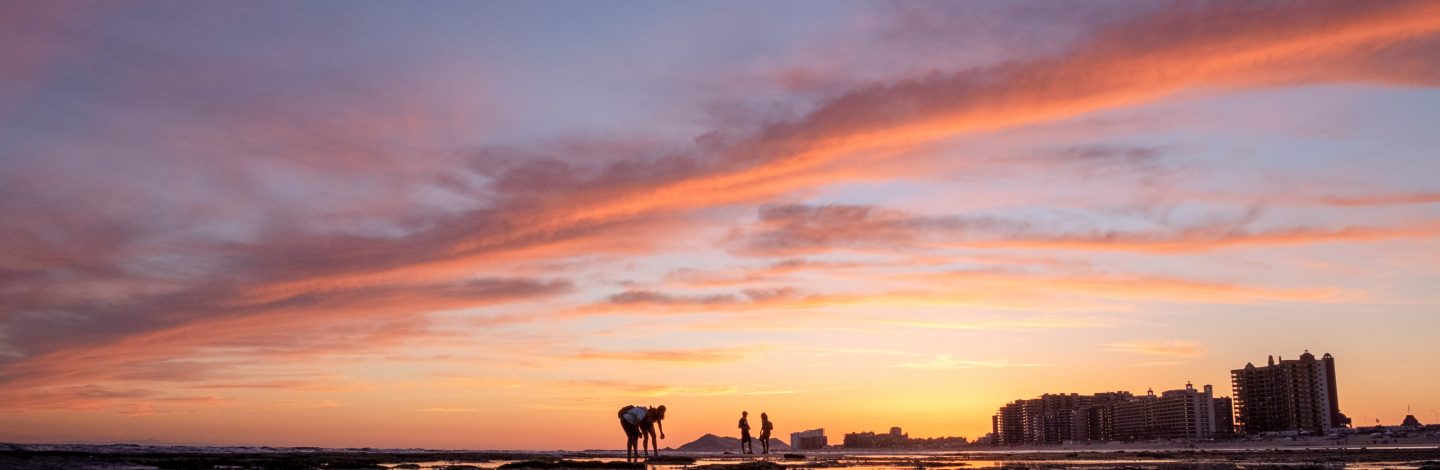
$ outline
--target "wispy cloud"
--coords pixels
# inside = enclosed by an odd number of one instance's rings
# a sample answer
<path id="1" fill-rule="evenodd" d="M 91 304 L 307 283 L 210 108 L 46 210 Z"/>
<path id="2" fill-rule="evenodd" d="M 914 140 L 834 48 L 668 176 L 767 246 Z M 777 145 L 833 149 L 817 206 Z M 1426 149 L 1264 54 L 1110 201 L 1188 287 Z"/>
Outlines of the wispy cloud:
<path id="1" fill-rule="evenodd" d="M 483 411 L 475 408 L 457 407 L 430 407 L 417 409 L 415 411 L 431 413 L 473 413 Z"/>
<path id="2" fill-rule="evenodd" d="M 1092 328 L 1103 326 L 1107 322 L 1091 319 L 1080 318 L 1048 317 L 1044 318 L 1017 320 L 1000 320 L 956 321 L 886 320 L 882 324 L 921 329 L 956 330 L 1016 330 L 1049 329 Z"/>
<path id="3" fill-rule="evenodd" d="M 934 356 L 931 360 L 922 362 L 906 362 L 898 364 L 894 367 L 913 369 L 929 369 L 933 370 L 954 369 L 997 368 L 1044 367 L 1050 366 L 1050 364 L 1040 363 L 1013 363 L 1006 361 L 988 361 L 957 359 L 952 354 L 940 354 Z"/>
<path id="4" fill-rule="evenodd" d="M 784 205 L 762 207 L 756 224 L 732 235 L 731 244 L 737 253 L 760 256 L 790 256 L 821 253 L 837 250 L 891 250 L 945 247 L 976 248 L 1014 248 L 1143 252 L 1152 253 L 1191 253 L 1236 247 L 1372 241 L 1396 238 L 1434 237 L 1440 234 L 1440 220 L 1423 220 L 1388 226 L 1295 226 L 1257 227 L 1253 215 L 1243 213 L 1238 216 L 1178 224 L 1161 224 L 1149 229 L 1121 229 L 1105 227 L 1065 228 L 1019 219 L 986 215 L 919 215 L 898 210 L 866 205 Z"/>
<path id="5" fill-rule="evenodd" d="M 739 387 L 728 384 L 663 385 L 658 384 L 632 383 L 604 380 L 558 381 L 557 385 L 573 390 L 582 391 L 592 395 L 597 393 L 608 394 L 634 395 L 650 397 L 669 396 L 708 396 L 731 395 L 739 393 Z"/>
<path id="6" fill-rule="evenodd" d="M 568 356 L 568 358 L 586 360 L 655 362 L 697 365 L 740 361 L 756 353 L 758 349 L 763 349 L 763 345 L 751 348 L 701 349 L 636 350 L 619 351 L 615 350 L 584 350 Z"/>
<path id="7" fill-rule="evenodd" d="M 1108 351 L 1132 353 L 1183 358 L 1193 358 L 1205 356 L 1206 352 L 1204 345 L 1196 341 L 1186 340 L 1140 340 L 1127 342 L 1105 344 L 1104 349 Z"/>
<path id="8" fill-rule="evenodd" d="M 1333 195 L 1323 197 L 1319 200 L 1325 204 L 1340 206 L 1355 207 L 1386 205 L 1429 204 L 1440 203 L 1440 192 L 1413 192 L 1411 193 L 1387 193 L 1343 196 Z"/>

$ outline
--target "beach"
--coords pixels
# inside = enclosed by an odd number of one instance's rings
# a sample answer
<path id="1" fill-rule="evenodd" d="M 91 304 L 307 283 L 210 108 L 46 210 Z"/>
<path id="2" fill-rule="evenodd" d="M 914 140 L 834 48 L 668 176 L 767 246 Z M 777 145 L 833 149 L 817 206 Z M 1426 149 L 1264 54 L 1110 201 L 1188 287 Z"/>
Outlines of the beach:
<path id="1" fill-rule="evenodd" d="M 938 468 L 1059 469 L 1103 470 L 1118 469 L 1177 470 L 1194 469 L 1218 470 L 1268 468 L 1280 469 L 1411 470 L 1440 470 L 1440 446 L 1432 443 L 1374 447 L 1265 447 L 1253 448 L 1086 450 L 1056 448 L 1023 450 L 987 448 L 959 451 L 905 452 L 827 450 L 817 452 L 759 455 L 667 452 L 664 457 L 646 464 L 625 463 L 623 452 L 603 450 L 574 452 L 474 451 L 408 449 L 344 449 L 256 447 L 197 447 L 117 445 L 34 445 L 0 444 L 0 468 L 22 470 L 80 469 L 91 470 L 193 469 L 434 469 L 439 470 L 518 469 L 705 470 L 774 470 L 820 468 L 848 468 L 862 470 Z"/>

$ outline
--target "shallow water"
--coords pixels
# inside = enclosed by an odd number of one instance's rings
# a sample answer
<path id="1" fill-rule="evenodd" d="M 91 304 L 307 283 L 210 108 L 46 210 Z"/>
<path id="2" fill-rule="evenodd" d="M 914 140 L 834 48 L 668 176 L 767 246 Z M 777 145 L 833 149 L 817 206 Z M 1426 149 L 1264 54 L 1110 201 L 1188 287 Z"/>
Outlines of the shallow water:
<path id="1" fill-rule="evenodd" d="M 1422 462 L 1395 461 L 1391 462 L 1325 462 L 1315 461 L 1273 462 L 1239 461 L 1223 457 L 1194 459 L 1147 458 L 1083 459 L 1052 459 L 980 460 L 958 455 L 916 454 L 866 455 L 845 455 L 827 456 L 822 454 L 802 460 L 786 460 L 779 456 L 759 458 L 749 457 L 703 457 L 688 465 L 662 464 L 647 465 L 647 470 L 681 470 L 702 465 L 736 464 L 750 461 L 767 460 L 795 469 L 819 468 L 840 468 L 852 470 L 889 470 L 935 468 L 993 469 L 1000 468 L 1104 470 L 1117 469 L 1211 468 L 1259 469 L 1266 468 L 1281 470 L 1298 467 L 1343 470 L 1418 470 Z M 453 465 L 469 465 L 481 468 L 490 469 L 519 460 L 495 460 L 491 461 L 448 461 L 410 462 L 425 468 L 440 468 Z M 574 461 L 605 462 L 624 461 L 623 457 L 570 458 Z M 384 465 L 393 468 L 398 463 Z"/>

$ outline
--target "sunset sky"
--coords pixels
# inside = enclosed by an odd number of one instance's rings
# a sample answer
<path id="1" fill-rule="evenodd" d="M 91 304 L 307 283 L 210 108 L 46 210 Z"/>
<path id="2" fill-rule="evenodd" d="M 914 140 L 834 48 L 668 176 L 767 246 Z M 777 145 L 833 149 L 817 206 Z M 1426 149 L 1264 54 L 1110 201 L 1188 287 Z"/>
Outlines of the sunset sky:
<path id="1" fill-rule="evenodd" d="M 999 405 L 1044 393 L 1165 390 L 1210 384 L 1229 397 L 1229 369 L 1308 351 L 1336 356 L 1341 410 L 1358 422 L 1398 424 L 1408 406 L 1428 425 L 1440 409 L 1440 19 L 1440 2 L 772 2 L 0 1 L 0 441 L 502 449 L 622 449 L 615 411 L 626 404 L 668 405 L 665 445 L 678 446 L 706 433 L 733 435 L 740 410 L 770 413 L 778 436 L 822 426 L 830 436 L 902 426 L 912 437 L 982 436 Z"/>

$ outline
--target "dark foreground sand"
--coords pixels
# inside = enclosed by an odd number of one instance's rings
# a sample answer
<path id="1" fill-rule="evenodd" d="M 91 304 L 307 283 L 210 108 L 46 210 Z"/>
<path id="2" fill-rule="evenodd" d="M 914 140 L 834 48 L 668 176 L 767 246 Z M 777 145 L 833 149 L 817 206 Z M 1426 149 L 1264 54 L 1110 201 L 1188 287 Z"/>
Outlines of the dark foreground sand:
<path id="1" fill-rule="evenodd" d="M 1309 470 L 1313 469 L 1356 470 L 1405 469 L 1440 470 L 1440 448 L 1430 448 L 1117 451 L 1037 452 L 992 452 L 878 453 L 852 454 L 831 452 L 802 455 L 750 456 L 670 453 L 665 460 L 650 463 L 648 470 L 801 470 L 813 468 L 849 468 L 854 470 L 987 468 L 1021 470 L 1077 469 L 1082 470 Z M 507 470 L 532 469 L 646 470 L 646 465 L 625 463 L 612 452 L 551 453 L 461 452 L 412 450 L 235 448 L 161 448 L 96 446 L 84 449 L 36 449 L 0 445 L 0 469 L 10 470 L 231 469 L 492 469 Z"/>

